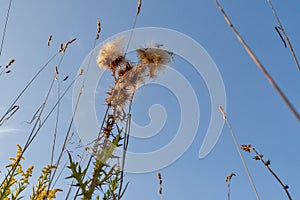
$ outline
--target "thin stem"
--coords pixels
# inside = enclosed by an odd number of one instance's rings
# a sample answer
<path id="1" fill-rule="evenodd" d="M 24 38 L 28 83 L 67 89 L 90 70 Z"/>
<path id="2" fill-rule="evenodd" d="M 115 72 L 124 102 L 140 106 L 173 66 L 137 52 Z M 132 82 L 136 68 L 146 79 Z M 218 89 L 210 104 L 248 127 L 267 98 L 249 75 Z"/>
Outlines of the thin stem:
<path id="1" fill-rule="evenodd" d="M 258 192 L 256 188 L 253 180 L 249 170 L 242 154 L 235 135 L 230 123 L 228 119 L 227 118 L 226 114 L 222 107 L 220 106 L 219 108 L 223 116 L 224 121 L 225 119 L 226 124 L 229 129 L 233 140 L 236 148 L 237 150 L 244 167 L 246 172 L 248 176 L 248 178 L 255 193 L 257 199 L 260 200 L 260 198 Z"/>
<path id="2" fill-rule="evenodd" d="M 87 76 L 90 66 L 91 61 L 93 56 L 93 52 L 89 58 L 87 69 L 84 75 L 83 81 L 82 83 L 78 97 L 76 101 L 75 111 L 77 110 L 77 106 L 79 103 L 83 90 L 85 86 L 85 81 L 86 83 Z M 102 129 L 104 125 L 105 120 L 108 113 L 109 107 L 109 105 L 107 105 L 106 112 L 105 111 L 105 116 L 103 118 L 97 138 L 95 142 L 97 142 L 100 137 L 100 134 Z M 98 27 L 97 36 L 94 41 L 93 48 L 94 49 L 96 45 L 97 41 L 99 38 L 99 34 L 101 29 L 99 20 L 98 23 Z M 93 157 L 92 153 L 87 164 L 87 168 L 89 168 L 90 165 Z M 75 200 L 79 193 L 80 190 L 79 186 L 75 194 L 74 199 Z M 66 197 L 66 200 L 69 196 L 69 193 Z M 85 174 L 82 178 L 83 179 L 85 178 Z M 71 190 L 71 185 L 69 190 Z"/>
<path id="3" fill-rule="evenodd" d="M 57 101 L 52 108 L 45 118 L 41 123 L 33 137 L 30 141 L 29 144 L 31 143 L 34 138 L 35 137 L 36 137 L 37 132 L 41 129 L 51 115 L 54 111 L 56 107 L 57 107 L 59 103 L 63 98 L 69 90 L 74 83 L 77 78 L 77 76 L 69 85 L 65 90 Z"/>
<path id="4" fill-rule="evenodd" d="M 133 34 L 137 21 L 137 18 L 140 12 L 141 7 L 142 3 L 142 1 L 140 0 L 138 0 L 137 12 L 136 13 L 133 24 L 131 30 L 128 42 L 125 50 L 124 57 L 126 56 L 128 50 Z"/>
<path id="5" fill-rule="evenodd" d="M 63 145 L 57 160 L 56 165 L 57 167 L 60 163 L 61 159 L 66 147 L 69 136 L 69 134 L 70 134 L 74 119 L 79 103 L 79 101 L 77 101 L 75 107 L 74 111 L 72 115 L 70 123 L 68 127 L 67 133 L 65 137 Z M 49 182 L 49 188 L 50 188 L 55 175 L 57 171 L 57 168 L 55 168 L 52 176 Z"/>
<path id="6" fill-rule="evenodd" d="M 279 17 L 278 17 L 277 13 L 270 0 L 267 0 L 268 3 L 279 25 L 280 29 L 282 32 L 284 36 L 285 40 L 286 40 L 291 52 L 298 69 L 300 72 L 300 66 L 299 62 L 295 53 L 292 45 L 284 29 Z"/>
<path id="7" fill-rule="evenodd" d="M 59 121 L 60 105 L 60 101 L 59 101 L 58 102 L 56 116 L 55 126 L 53 136 L 53 141 L 51 154 L 50 165 L 52 166 L 54 161 L 54 157 L 56 142 L 58 126 Z M 53 78 L 52 85 L 56 79 L 59 80 L 58 77 L 59 77 L 59 73 L 58 71 L 63 61 L 64 56 L 65 54 L 63 53 L 61 58 L 56 69 L 55 68 L 56 73 Z M 52 177 L 52 169 L 49 173 L 49 182 L 46 196 L 48 196 L 49 190 L 51 186 L 52 180 L 54 177 L 54 173 Z M 58 82 L 57 89 L 57 97 L 58 101 L 60 98 L 60 82 Z M 58 166 L 57 164 L 56 167 L 54 170 L 55 171 L 57 170 Z"/>
<path id="8" fill-rule="evenodd" d="M 131 110 L 133 98 L 135 93 L 133 91 L 132 97 L 129 106 L 129 108 L 126 123 L 124 138 L 123 150 L 121 168 L 121 172 L 120 185 L 118 193 L 118 200 L 121 199 L 122 195 L 123 182 L 124 178 L 124 171 L 126 154 L 128 146 L 129 140 L 130 129 L 131 119 Z M 137 11 L 134 20 L 133 25 L 131 30 L 130 35 L 126 48 L 124 55 L 124 58 L 126 55 L 128 50 L 133 34 L 137 22 L 137 18 L 140 12 L 141 7 L 142 3 L 142 0 L 138 0 Z"/>
<path id="9" fill-rule="evenodd" d="M 255 148 L 251 148 L 252 151 L 256 154 L 258 159 L 265 165 L 268 170 L 275 178 L 283 188 L 285 191 L 289 199 L 290 200 L 292 200 L 292 198 L 288 191 L 288 186 L 284 184 L 281 180 L 276 174 L 270 167 L 269 164 L 270 166 L 270 161 L 267 161 L 267 162 L 263 159 L 262 155 L 257 152 Z"/>
<path id="10" fill-rule="evenodd" d="M 12 108 L 14 107 L 16 103 L 28 88 L 32 83 L 39 75 L 48 65 L 59 53 L 57 53 L 53 55 L 44 65 L 33 77 L 26 85 L 23 89 L 18 95 L 14 101 L 12 103 L 5 114 L 4 114 L 0 120 L 0 127 L 4 122 L 6 120 L 8 119 L 6 118 L 9 114 L 10 113 Z"/>
<path id="11" fill-rule="evenodd" d="M 22 150 L 21 155 L 17 161 L 15 162 L 18 164 L 20 162 L 21 158 L 29 146 L 32 140 L 35 136 L 38 133 L 34 131 L 37 129 L 39 122 L 40 124 L 40 119 L 44 109 L 45 105 L 46 104 L 50 94 L 51 90 L 53 86 L 54 81 L 52 81 L 52 82 L 45 98 L 45 99 L 33 118 L 34 121 L 34 117 L 38 117 L 37 118 L 33 127 L 27 139 L 23 149 Z M 10 176 L 15 172 L 17 165 L 14 166 L 16 167 L 11 168 L 8 172 L 1 184 L 2 187 L 2 185 L 7 178 L 9 177 L 9 181 L 10 181 L 12 177 Z M 4 191 L 8 188 L 4 188 L 4 190 L 2 191 Z"/>
<path id="12" fill-rule="evenodd" d="M 1 76 L 5 73 L 6 69 L 7 68 L 3 68 L 1 72 L 0 71 L 0 76 Z"/>
<path id="13" fill-rule="evenodd" d="M 133 100 L 135 92 L 133 92 L 131 98 L 128 111 L 126 123 L 124 136 L 123 151 L 122 155 L 121 170 L 120 181 L 120 185 L 118 193 L 118 200 L 121 199 L 121 195 L 123 187 L 124 173 L 124 169 L 125 165 L 126 155 L 128 147 L 129 141 L 130 132 L 131 124 L 131 112 Z"/>
<path id="14" fill-rule="evenodd" d="M 8 22 L 11 8 L 12 2 L 12 0 L 10 0 L 9 3 L 9 4 L 6 16 L 5 23 L 2 36 L 0 51 L 0 57 L 2 54 L 4 43 L 5 37 L 7 29 Z"/>
<path id="15" fill-rule="evenodd" d="M 46 116 L 44 120 L 39 124 L 39 126 L 35 132 L 31 132 L 33 133 L 29 134 L 33 137 L 29 137 L 18 160 L 17 159 L 16 163 L 19 163 L 22 157 L 29 146 L 37 135 L 40 130 L 44 125 L 47 121 L 57 106 L 60 101 L 62 100 L 65 95 L 69 90 L 74 83 L 76 79 L 74 79 L 63 93 L 60 98 L 55 104 L 50 111 Z M 2 182 L 0 187 L 2 186 L 4 182 L 8 179 L 8 182 L 10 182 L 12 178 L 11 174 L 12 174 L 15 172 L 16 168 L 16 166 L 9 171 Z M 3 190 L 3 194 L 7 189 L 7 188 L 6 186 Z M 36 127 L 36 125 L 35 125 L 32 131 L 34 131 Z M 9 176 L 9 180 L 8 178 Z"/>
<path id="16" fill-rule="evenodd" d="M 55 127 L 53 137 L 53 142 L 52 147 L 51 158 L 50 165 L 52 165 L 54 161 L 54 155 L 56 143 L 57 134 L 59 119 L 60 108 L 60 104 L 58 104 L 57 109 L 56 116 Z M 58 83 L 57 94 L 58 100 L 60 97 L 60 83 Z M 50 173 L 50 178 L 51 176 L 51 171 Z"/>
<path id="17" fill-rule="evenodd" d="M 292 112 L 299 122 L 300 122 L 300 116 L 296 109 L 294 107 L 290 102 L 283 92 L 279 87 L 275 81 L 267 71 L 265 68 L 246 43 L 238 32 L 234 27 L 229 18 L 222 7 L 217 0 L 215 0 L 217 4 L 219 9 L 222 13 L 227 23 L 232 30 L 235 35 L 240 42 L 242 44 L 249 55 L 261 71 L 262 71 L 266 78 L 270 83 L 288 107 Z"/>
<path id="18" fill-rule="evenodd" d="M 230 179 L 228 182 L 228 200 L 230 200 Z"/>
<path id="19" fill-rule="evenodd" d="M 93 142 L 97 142 L 100 141 L 102 130 L 103 129 L 105 120 L 108 115 L 109 107 L 109 105 L 107 105 L 107 106 L 104 117 L 103 118 L 100 128 L 97 139 Z M 86 168 L 88 169 L 91 163 L 94 156 L 92 155 L 94 154 L 91 154 L 88 161 Z M 79 186 L 74 197 L 74 200 L 76 200 L 76 198 L 77 198 L 80 191 L 80 190 Z M 82 181 L 85 177 L 85 174 L 82 178 Z M 98 146 L 97 147 L 98 149 Z M 97 149 L 96 150 L 97 152 Z"/>

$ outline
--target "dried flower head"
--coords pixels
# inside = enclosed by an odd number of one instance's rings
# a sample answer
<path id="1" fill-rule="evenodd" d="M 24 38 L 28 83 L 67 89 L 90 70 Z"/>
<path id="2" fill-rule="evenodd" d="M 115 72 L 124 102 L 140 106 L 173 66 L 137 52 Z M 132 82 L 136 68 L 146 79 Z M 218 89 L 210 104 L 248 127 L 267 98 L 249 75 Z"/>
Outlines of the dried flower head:
<path id="1" fill-rule="evenodd" d="M 110 92 L 108 92 L 109 96 L 106 100 L 107 100 L 107 103 L 110 103 L 112 109 L 113 109 L 115 117 L 118 118 L 122 117 L 124 109 L 125 106 L 127 102 L 132 100 L 133 96 L 133 95 L 139 86 L 140 85 L 145 81 L 147 70 L 147 66 L 139 63 L 126 72 L 126 73 L 119 78 L 117 83 L 116 84 L 115 88 L 110 88 Z"/>
<path id="2" fill-rule="evenodd" d="M 148 76 L 151 78 L 153 78 L 157 76 L 159 72 L 160 72 L 164 69 L 164 65 L 170 64 L 172 62 L 173 58 L 173 53 L 169 51 L 162 49 L 161 50 L 162 45 L 156 44 L 154 45 L 150 45 L 149 47 L 145 48 L 137 49 L 137 55 L 139 59 L 140 63 L 144 64 L 148 66 Z"/>
<path id="3" fill-rule="evenodd" d="M 226 175 L 225 181 L 228 182 L 232 179 L 233 176 L 237 176 L 236 175 L 235 173 L 233 173 L 229 174 L 227 177 Z"/>
<path id="4" fill-rule="evenodd" d="M 251 149 L 252 149 L 251 144 L 247 144 L 249 145 L 241 145 L 241 149 L 245 151 L 246 152 L 250 153 Z"/>
<path id="5" fill-rule="evenodd" d="M 100 50 L 99 51 L 97 59 L 97 63 L 100 68 L 109 69 L 111 69 L 111 64 L 116 65 L 115 61 L 119 59 L 124 56 L 124 42 L 126 38 L 123 36 L 121 37 L 115 38 L 115 39 L 104 44 Z"/>
<path id="6" fill-rule="evenodd" d="M 124 119 L 125 117 L 125 113 L 124 109 L 126 104 L 131 98 L 132 96 L 130 90 L 128 90 L 124 84 L 120 83 L 113 89 L 112 93 L 109 98 L 111 108 L 113 112 L 114 117 L 117 119 Z"/>
<path id="7" fill-rule="evenodd" d="M 141 9 L 142 1 L 143 0 L 139 0 L 138 3 L 137 11 L 136 15 L 139 15 Z"/>
<path id="8" fill-rule="evenodd" d="M 145 82 L 147 67 L 146 66 L 141 64 L 138 64 L 131 68 L 131 70 L 127 71 L 122 77 L 121 76 L 117 84 L 117 87 L 125 87 L 133 92 L 136 90 L 139 85 Z"/>

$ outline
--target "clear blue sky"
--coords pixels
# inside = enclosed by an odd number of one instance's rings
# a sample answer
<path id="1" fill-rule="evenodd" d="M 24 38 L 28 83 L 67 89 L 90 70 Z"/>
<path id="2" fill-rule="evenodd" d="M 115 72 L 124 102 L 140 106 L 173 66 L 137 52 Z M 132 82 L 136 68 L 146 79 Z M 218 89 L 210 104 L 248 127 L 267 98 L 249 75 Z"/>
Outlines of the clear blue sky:
<path id="1" fill-rule="evenodd" d="M 136 27 L 159 27 L 173 29 L 191 37 L 204 47 L 216 64 L 223 78 L 227 96 L 227 114 L 240 144 L 251 144 L 267 158 L 271 160 L 271 166 L 289 187 L 293 199 L 299 199 L 300 160 L 298 146 L 300 138 L 300 127 L 298 122 L 241 46 L 225 22 L 214 1 L 174 1 L 144 0 Z M 45 1 L 29 0 L 27 1 L 13 1 L 4 46 L 3 53 L 0 58 L 0 65 L 4 65 L 12 58 L 16 59 L 11 74 L 0 77 L 0 88 L 2 92 L 0 103 L 0 110 L 3 114 L 18 93 L 47 59 L 48 50 L 47 41 L 49 35 L 54 34 L 50 55 L 56 52 L 60 44 L 76 36 L 77 40 L 68 50 L 64 58 L 60 72 L 61 76 L 69 75 L 71 79 L 75 76 L 81 64 L 92 48 L 96 27 L 96 20 L 101 19 L 102 29 L 99 43 L 113 35 L 131 28 L 135 16 L 137 1 L 103 1 Z M 238 175 L 232 179 L 232 199 L 256 199 L 231 138 L 228 128 L 224 127 L 221 137 L 211 153 L 202 160 L 197 157 L 210 119 L 210 103 L 208 91 L 202 78 L 195 76 L 185 61 L 175 57 L 174 68 L 185 71 L 185 75 L 191 82 L 196 91 L 201 112 L 201 119 L 197 135 L 191 146 L 182 157 L 171 165 L 161 170 L 163 181 L 163 198 L 175 200 L 184 199 L 225 199 L 227 194 L 226 175 L 233 172 Z M 284 47 L 274 28 L 277 23 L 266 1 L 238 1 L 232 2 L 220 1 L 236 27 L 297 109 L 300 112 L 299 72 L 288 49 Z M 0 154 L 2 177 L 8 158 L 15 154 L 17 143 L 23 145 L 30 128 L 24 121 L 29 121 L 45 96 L 49 84 L 53 77 L 53 70 L 58 61 L 58 58 L 36 81 L 19 101 L 20 110 L 5 126 L 0 128 Z M 139 152 L 154 150 L 170 140 L 174 136 L 180 117 L 175 97 L 161 88 L 146 86 L 137 95 L 133 110 L 133 119 L 140 124 L 149 124 L 148 110 L 152 104 L 161 103 L 169 113 L 165 128 L 156 136 L 148 140 L 131 139 L 130 149 Z M 243 153 L 262 199 L 287 199 L 280 186 L 261 164 L 252 160 L 253 155 Z M 127 174 L 125 179 L 131 183 L 123 199 L 158 199 L 157 171 L 143 174 Z M 49 163 L 51 142 L 55 118 L 53 116 L 42 130 L 25 156 L 25 165 L 33 164 L 39 168 Z M 299 8 L 300 4 L 294 1 L 284 2 L 274 0 L 274 5 L 293 44 L 296 53 L 300 52 L 299 23 L 296 19 L 300 18 Z M 59 142 L 61 143 L 71 116 L 72 92 L 70 91 L 62 103 L 62 108 L 59 131 Z M 5 16 L 9 0 L 0 0 L 0 30 L 3 30 Z M 102 117 L 104 96 L 100 95 L 96 97 L 97 116 Z M 55 92 L 50 96 L 50 102 L 54 103 L 56 99 Z M 62 88 L 66 87 L 68 83 L 63 83 Z M 76 135 L 74 141 L 79 141 Z"/>

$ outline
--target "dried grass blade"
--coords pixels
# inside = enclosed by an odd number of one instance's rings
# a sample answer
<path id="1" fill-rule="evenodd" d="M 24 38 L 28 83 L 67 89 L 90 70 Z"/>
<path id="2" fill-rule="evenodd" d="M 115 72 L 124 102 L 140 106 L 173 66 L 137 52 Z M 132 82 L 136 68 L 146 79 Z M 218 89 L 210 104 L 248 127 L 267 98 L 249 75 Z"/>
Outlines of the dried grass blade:
<path id="1" fill-rule="evenodd" d="M 281 39 L 284 44 L 285 48 L 287 48 L 287 45 L 282 35 L 283 34 L 281 34 L 279 29 L 282 29 L 280 27 L 276 26 L 275 25 L 275 29 L 278 34 L 279 35 Z"/>

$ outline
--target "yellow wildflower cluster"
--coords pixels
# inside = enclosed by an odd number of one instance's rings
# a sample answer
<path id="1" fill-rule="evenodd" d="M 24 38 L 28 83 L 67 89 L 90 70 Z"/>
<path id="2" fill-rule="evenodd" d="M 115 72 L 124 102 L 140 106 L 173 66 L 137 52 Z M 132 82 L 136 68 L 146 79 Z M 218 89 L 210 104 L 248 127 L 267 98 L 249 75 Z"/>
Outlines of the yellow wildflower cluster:
<path id="1" fill-rule="evenodd" d="M 49 190 L 45 189 L 37 196 L 31 197 L 31 199 L 40 200 L 51 200 L 56 198 L 56 193 L 59 191 L 63 191 L 60 189 L 57 188 Z"/>
<path id="2" fill-rule="evenodd" d="M 3 183 L 0 188 L 0 197 L 4 199 L 4 200 L 17 199 L 21 192 L 25 190 L 29 183 L 29 179 L 32 175 L 33 169 L 35 167 L 31 166 L 29 167 L 24 171 L 21 164 L 20 163 L 21 160 L 24 160 L 24 157 L 22 157 L 22 150 L 21 146 L 17 144 L 17 153 L 15 158 L 8 159 L 12 161 L 12 163 L 6 166 L 7 170 L 8 170 L 8 174 L 3 182 Z"/>
<path id="3" fill-rule="evenodd" d="M 56 194 L 58 191 L 62 191 L 62 190 L 57 188 L 51 189 L 47 188 L 49 187 L 50 177 L 51 170 L 56 168 L 56 166 L 50 165 L 48 165 L 48 166 L 42 169 L 42 173 L 38 179 L 38 183 L 37 184 L 33 189 L 32 196 L 31 194 L 30 199 L 41 200 L 51 200 L 55 198 L 56 198 Z"/>

